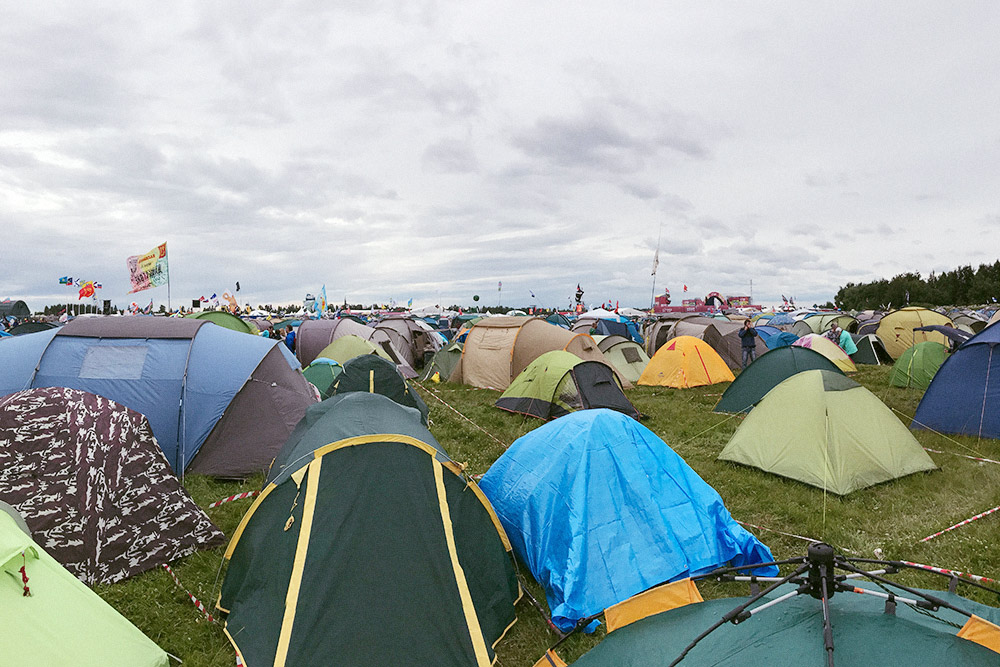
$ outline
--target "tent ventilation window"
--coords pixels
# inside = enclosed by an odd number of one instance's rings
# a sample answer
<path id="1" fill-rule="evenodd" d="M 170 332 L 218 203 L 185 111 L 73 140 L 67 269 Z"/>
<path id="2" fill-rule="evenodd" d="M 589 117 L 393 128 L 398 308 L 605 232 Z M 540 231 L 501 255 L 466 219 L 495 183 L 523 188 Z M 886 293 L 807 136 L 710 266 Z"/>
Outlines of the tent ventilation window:
<path id="1" fill-rule="evenodd" d="M 144 364 L 149 347 L 145 345 L 127 345 L 125 346 L 92 346 L 88 348 L 81 365 L 78 377 L 88 379 L 124 379 L 137 380 L 142 378 Z"/>

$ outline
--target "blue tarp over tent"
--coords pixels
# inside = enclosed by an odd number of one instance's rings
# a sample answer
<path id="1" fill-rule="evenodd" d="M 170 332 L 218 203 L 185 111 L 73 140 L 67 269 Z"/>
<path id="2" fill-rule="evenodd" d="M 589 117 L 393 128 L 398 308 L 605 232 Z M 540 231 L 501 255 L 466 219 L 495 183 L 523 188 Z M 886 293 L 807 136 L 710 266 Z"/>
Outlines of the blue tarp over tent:
<path id="1" fill-rule="evenodd" d="M 187 468 L 227 408 L 267 354 L 276 346 L 291 369 L 300 368 L 296 359 L 280 344 L 265 338 L 245 336 L 204 321 L 167 318 L 98 318 L 74 321 L 64 327 L 12 338 L 0 348 L 0 396 L 30 388 L 59 386 L 78 389 L 109 398 L 145 415 L 172 468 L 179 473 Z M 302 402 L 288 396 L 288 407 Z"/>
<path id="2" fill-rule="evenodd" d="M 947 433 L 972 435 L 989 438 L 1000 438 L 1000 348 L 1000 323 L 994 323 L 963 343 L 957 350 L 947 357 L 928 387 L 916 411 L 911 427 L 917 429 L 925 428 Z"/>
<path id="3" fill-rule="evenodd" d="M 527 564 L 537 581 L 545 588 L 554 623 L 565 632 L 578 621 L 660 583 L 704 573 L 725 564 L 740 565 L 772 561 L 771 551 L 732 519 L 720 496 L 653 432 L 627 416 L 607 408 L 570 413 L 527 434 L 516 441 L 491 467 L 479 485 L 494 507 L 519 557 Z M 777 573 L 777 568 L 767 568 L 767 574 Z"/>

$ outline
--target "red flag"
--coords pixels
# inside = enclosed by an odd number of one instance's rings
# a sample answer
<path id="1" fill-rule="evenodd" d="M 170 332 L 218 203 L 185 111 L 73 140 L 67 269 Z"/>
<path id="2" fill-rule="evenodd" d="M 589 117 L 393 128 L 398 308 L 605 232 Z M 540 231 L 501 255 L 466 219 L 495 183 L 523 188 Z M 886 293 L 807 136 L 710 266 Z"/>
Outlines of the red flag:
<path id="1" fill-rule="evenodd" d="M 94 296 L 95 292 L 95 287 L 93 281 L 89 281 L 82 285 L 79 291 L 79 295 L 78 300 L 88 297 Z"/>
<path id="2" fill-rule="evenodd" d="M 683 290 L 684 292 L 688 291 L 688 288 L 686 284 L 683 286 Z"/>

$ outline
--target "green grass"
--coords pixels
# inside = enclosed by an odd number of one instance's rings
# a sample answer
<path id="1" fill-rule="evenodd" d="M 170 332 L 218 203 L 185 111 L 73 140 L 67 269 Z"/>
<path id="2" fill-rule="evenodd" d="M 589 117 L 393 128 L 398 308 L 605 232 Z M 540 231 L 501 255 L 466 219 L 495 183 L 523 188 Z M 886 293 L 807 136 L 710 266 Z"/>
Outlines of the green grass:
<path id="1" fill-rule="evenodd" d="M 885 557 L 942 566 L 1000 579 L 1000 512 L 923 544 L 918 540 L 1000 503 L 1000 465 L 981 463 L 948 454 L 930 454 L 941 470 L 882 484 L 841 498 L 806 485 L 752 469 L 715 460 L 742 418 L 710 412 L 727 384 L 686 390 L 640 387 L 626 391 L 631 401 L 650 418 L 644 422 L 720 493 L 732 515 L 740 521 L 830 542 L 843 550 L 869 557 L 880 547 Z M 207 622 L 161 568 L 116 585 L 99 587 L 95 590 L 162 647 L 191 667 L 233 666 L 235 656 L 218 624 Z M 429 384 L 419 389 L 430 408 L 430 428 L 455 461 L 466 463 L 470 473 L 483 473 L 512 441 L 543 423 L 539 420 L 522 417 L 492 407 L 500 393 L 445 383 Z M 557 638 L 525 596 L 517 606 L 518 621 L 498 647 L 499 664 L 509 667 L 530 667 Z M 185 558 L 173 567 L 183 583 L 200 599 L 215 606 L 224 547 Z M 899 413 L 905 423 L 914 412 L 923 392 L 888 387 L 889 366 L 863 366 L 853 377 Z M 1000 460 L 1000 441 L 938 435 L 924 430 L 913 432 L 924 447 Z M 185 485 L 201 508 L 225 496 L 260 487 L 260 478 L 241 483 L 223 483 L 200 477 L 187 477 Z M 751 529 L 780 559 L 804 555 L 806 542 L 772 532 Z M 220 528 L 230 536 L 251 501 L 245 500 L 206 510 Z M 560 648 L 560 656 L 571 661 L 596 644 L 604 634 L 601 629 L 592 636 L 576 635 Z M 745 594 L 746 588 L 702 582 L 699 586 L 706 598 Z M 945 588 L 947 580 L 917 573 L 905 575 L 901 580 L 929 588 Z M 996 599 L 966 587 L 959 592 L 988 604 L 998 604 Z M 528 590 L 545 607 L 544 592 L 531 580 Z"/>

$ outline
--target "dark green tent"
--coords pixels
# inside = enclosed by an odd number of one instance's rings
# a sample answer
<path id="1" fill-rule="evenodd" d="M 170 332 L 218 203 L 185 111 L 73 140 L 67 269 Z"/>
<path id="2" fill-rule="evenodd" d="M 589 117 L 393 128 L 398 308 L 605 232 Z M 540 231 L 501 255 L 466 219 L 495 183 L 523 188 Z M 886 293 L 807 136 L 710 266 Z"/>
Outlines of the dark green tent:
<path id="1" fill-rule="evenodd" d="M 855 354 L 850 355 L 853 361 L 857 364 L 877 365 L 886 364 L 892 364 L 893 360 L 886 350 L 880 339 L 874 333 L 862 334 L 850 334 L 858 350 Z"/>
<path id="2" fill-rule="evenodd" d="M 381 394 L 406 407 L 414 408 L 419 411 L 422 421 L 426 426 L 429 411 L 427 405 L 399 372 L 394 363 L 374 354 L 364 354 L 348 361 L 343 365 L 343 369 L 329 391 L 330 396 L 352 392 L 364 392 Z"/>
<path id="3" fill-rule="evenodd" d="M 618 378 L 610 365 L 597 361 L 584 361 L 571 352 L 556 350 L 542 354 L 528 365 L 513 381 L 495 403 L 498 408 L 543 419 L 553 419 L 579 409 L 598 408 L 609 408 L 639 419 L 640 413 L 625 396 Z"/>
<path id="4" fill-rule="evenodd" d="M 785 346 L 773 349 L 762 355 L 740 373 L 724 393 L 713 411 L 736 413 L 750 410 L 756 404 L 773 388 L 792 375 L 807 370 L 826 370 L 844 375 L 827 357 L 811 349 L 797 346 Z"/>
<path id="5" fill-rule="evenodd" d="M 931 381 L 945 360 L 945 347 L 940 343 L 932 341 L 925 341 L 914 345 L 906 350 L 894 364 L 888 381 L 891 386 L 927 389 Z"/>
<path id="6" fill-rule="evenodd" d="M 311 406 L 275 461 L 265 487 L 238 526 L 224 557 L 229 563 L 218 606 L 228 614 L 224 630 L 247 667 L 417 665 L 488 667 L 495 658 L 493 647 L 515 620 L 514 605 L 519 593 L 509 542 L 487 500 L 420 423 L 415 412 L 377 394 L 354 392 Z"/>
<path id="7" fill-rule="evenodd" d="M 919 665 L 923 667 L 970 667 L 1000 664 L 1000 657 L 989 648 L 956 635 L 968 618 L 945 607 L 931 613 L 899 602 L 892 613 L 887 613 L 883 600 L 870 595 L 842 591 L 829 599 L 836 665 L 855 667 L 884 667 L 890 665 Z M 730 665 L 765 665 L 769 667 L 824 667 L 828 665 L 823 636 L 822 602 L 805 593 L 739 623 L 725 623 L 698 643 L 680 663 L 681 667 L 700 667 Z M 598 645 L 572 664 L 576 667 L 666 666 L 672 663 L 695 638 L 748 598 L 725 598 L 688 604 L 643 618 L 611 632 Z M 945 591 L 923 591 L 995 624 L 1000 621 L 1000 611 Z M 761 604 L 797 590 L 794 584 L 785 584 L 763 598 Z M 884 594 L 883 590 L 869 582 L 856 587 Z M 893 590 L 898 595 L 911 598 L 904 591 Z"/>
<path id="8" fill-rule="evenodd" d="M 429 364 L 426 365 L 421 380 L 425 381 L 431 378 L 435 373 L 439 373 L 439 379 L 447 382 L 458 363 L 461 360 L 464 343 L 456 338 L 452 340 L 434 355 Z"/>
<path id="9" fill-rule="evenodd" d="M 333 385 L 337 378 L 343 370 L 341 364 L 334 360 L 323 357 L 318 357 L 303 370 L 303 374 L 308 381 L 314 385 L 319 392 L 321 399 L 329 398 L 332 393 Z"/>

